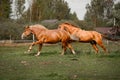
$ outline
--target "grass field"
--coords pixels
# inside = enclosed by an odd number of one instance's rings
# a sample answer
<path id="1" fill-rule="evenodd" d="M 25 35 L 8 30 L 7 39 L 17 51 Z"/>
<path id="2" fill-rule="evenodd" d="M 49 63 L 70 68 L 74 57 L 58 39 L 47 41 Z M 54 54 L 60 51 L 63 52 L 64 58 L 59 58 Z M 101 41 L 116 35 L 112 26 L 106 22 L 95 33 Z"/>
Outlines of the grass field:
<path id="1" fill-rule="evenodd" d="M 34 47 L 31 53 L 32 54 L 25 54 L 24 51 L 28 50 L 28 46 L 1 46 L 0 49 L 0 80 L 120 80 L 120 46 L 116 44 L 112 43 L 111 43 L 107 45 L 106 46 L 109 51 L 109 55 L 104 55 L 104 53 L 102 49 L 100 47 L 100 51 L 98 55 L 93 54 L 95 53 L 90 44 L 80 43 L 74 43 L 72 44 L 77 54 L 76 55 L 72 55 L 68 49 L 66 53 L 64 56 L 59 55 L 62 49 L 61 50 L 61 45 L 55 45 L 43 46 L 41 54 L 38 58 L 34 56 L 37 51 L 37 46 Z"/>

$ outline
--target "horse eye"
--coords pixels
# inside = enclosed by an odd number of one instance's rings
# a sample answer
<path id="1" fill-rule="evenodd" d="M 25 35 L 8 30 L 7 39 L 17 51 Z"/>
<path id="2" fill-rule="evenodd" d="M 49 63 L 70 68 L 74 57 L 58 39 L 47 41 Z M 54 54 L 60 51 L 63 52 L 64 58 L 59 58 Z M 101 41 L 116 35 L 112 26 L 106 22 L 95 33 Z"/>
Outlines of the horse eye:
<path id="1" fill-rule="evenodd" d="M 57 28 L 62 28 L 60 26 Z"/>

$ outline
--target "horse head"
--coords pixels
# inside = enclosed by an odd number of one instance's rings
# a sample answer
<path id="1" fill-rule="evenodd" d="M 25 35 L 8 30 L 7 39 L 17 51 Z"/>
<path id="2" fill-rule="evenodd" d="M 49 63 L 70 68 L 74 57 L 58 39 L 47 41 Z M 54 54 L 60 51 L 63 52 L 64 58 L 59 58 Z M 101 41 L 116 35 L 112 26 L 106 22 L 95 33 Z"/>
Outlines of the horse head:
<path id="1" fill-rule="evenodd" d="M 70 26 L 63 23 L 64 24 L 60 24 L 58 27 L 58 29 L 64 30 L 70 33 L 71 31 L 70 27 L 71 28 Z"/>
<path id="2" fill-rule="evenodd" d="M 26 26 L 23 33 L 22 32 L 21 39 L 23 39 L 31 34 L 32 32 L 29 26 Z"/>
<path id="3" fill-rule="evenodd" d="M 62 30 L 66 30 L 64 31 L 68 32 L 69 36 L 70 36 L 71 40 L 78 41 L 79 41 L 79 38 L 74 34 L 70 34 L 73 32 L 71 28 L 71 25 L 68 23 L 62 23 L 64 24 L 60 24 L 58 27 L 58 29 Z"/>

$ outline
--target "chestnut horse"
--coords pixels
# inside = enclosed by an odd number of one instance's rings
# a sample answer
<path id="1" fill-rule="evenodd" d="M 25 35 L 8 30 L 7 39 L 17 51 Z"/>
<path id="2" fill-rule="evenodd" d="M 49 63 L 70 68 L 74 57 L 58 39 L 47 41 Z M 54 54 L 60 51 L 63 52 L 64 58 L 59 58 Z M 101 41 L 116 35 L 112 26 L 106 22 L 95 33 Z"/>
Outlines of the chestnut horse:
<path id="1" fill-rule="evenodd" d="M 96 45 L 97 44 L 101 47 L 102 47 L 105 52 L 107 52 L 106 49 L 103 44 L 102 39 L 102 34 L 99 33 L 95 31 L 87 31 L 80 29 L 80 28 L 69 23 L 63 23 L 59 25 L 58 28 L 62 30 L 65 30 L 70 33 L 70 34 L 74 36 L 74 39 L 75 37 L 77 41 L 78 40 L 80 42 L 91 43 L 91 44 L 98 54 L 98 49 Z"/>
<path id="2" fill-rule="evenodd" d="M 29 26 L 26 26 L 24 31 L 21 36 L 21 37 L 23 40 L 25 36 L 26 37 L 31 34 L 34 34 L 37 40 L 37 41 L 32 43 L 29 48 L 28 51 L 29 53 L 31 51 L 32 47 L 33 46 L 37 44 L 39 44 L 39 49 L 37 54 L 35 55 L 38 56 L 40 55 L 40 53 L 43 43 L 48 43 L 52 44 L 60 42 L 62 43 L 62 50 L 63 48 L 61 55 L 64 55 L 65 50 L 66 52 L 67 47 L 70 49 L 73 54 L 75 54 L 75 52 L 71 45 L 70 44 L 70 39 L 71 39 L 69 34 L 67 34 L 69 33 L 63 30 L 57 29 L 52 30 L 48 30 L 48 29 L 41 25 L 33 25 Z"/>

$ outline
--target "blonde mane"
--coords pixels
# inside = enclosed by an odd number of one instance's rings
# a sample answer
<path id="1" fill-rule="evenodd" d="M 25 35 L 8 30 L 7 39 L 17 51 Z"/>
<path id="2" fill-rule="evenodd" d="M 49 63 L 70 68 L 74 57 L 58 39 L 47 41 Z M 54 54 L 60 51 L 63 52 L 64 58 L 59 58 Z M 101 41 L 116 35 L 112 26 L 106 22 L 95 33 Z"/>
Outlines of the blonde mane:
<path id="1" fill-rule="evenodd" d="M 62 23 L 68 25 L 78 28 L 79 28 L 79 27 L 68 22 L 64 22 L 66 23 Z"/>
<path id="2" fill-rule="evenodd" d="M 32 28 L 33 27 L 45 29 L 47 29 L 45 26 L 39 24 L 28 26 Z"/>

